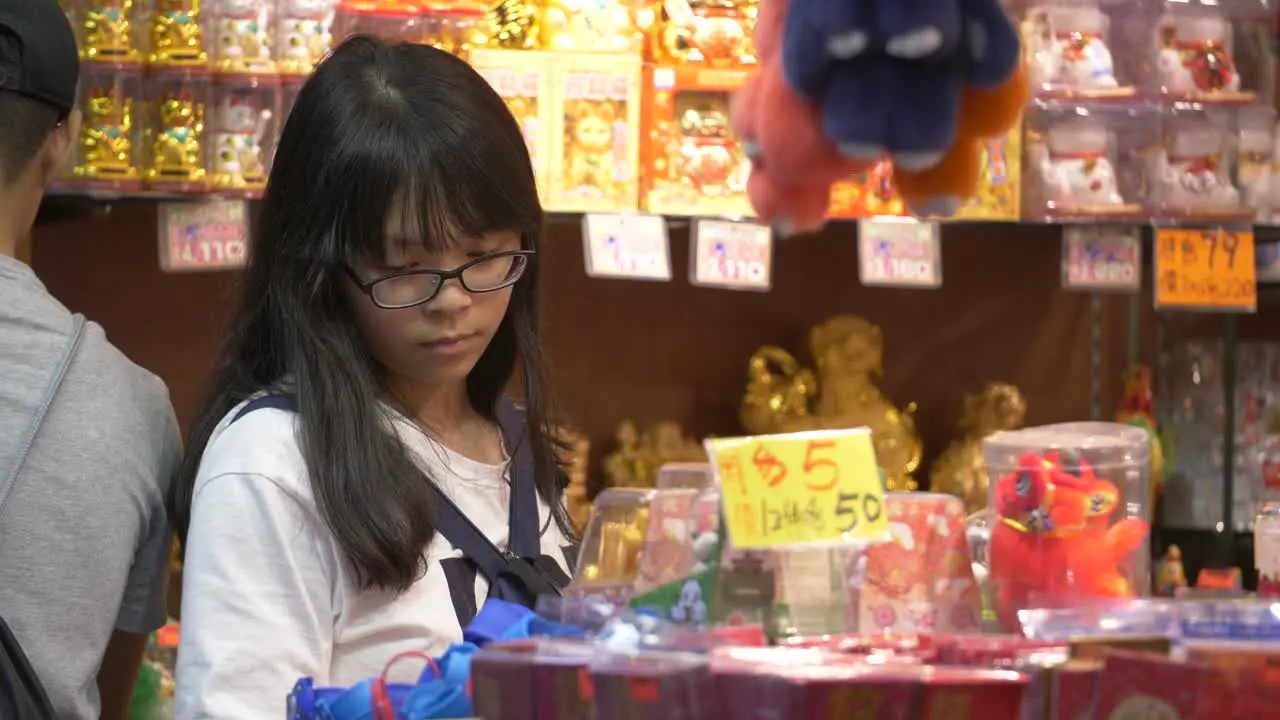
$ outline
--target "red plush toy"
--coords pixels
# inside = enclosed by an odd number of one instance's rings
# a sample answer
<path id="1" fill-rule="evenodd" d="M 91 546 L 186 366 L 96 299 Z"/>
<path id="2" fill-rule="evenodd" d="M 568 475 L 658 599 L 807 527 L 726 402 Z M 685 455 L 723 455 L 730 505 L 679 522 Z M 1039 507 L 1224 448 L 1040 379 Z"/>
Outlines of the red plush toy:
<path id="1" fill-rule="evenodd" d="M 1053 451 L 1044 455 L 1024 454 L 1016 471 L 999 479 L 993 491 L 997 521 L 992 530 L 989 551 L 989 583 L 1000 623 L 1010 632 L 1020 629 L 1016 611 L 1038 605 L 1067 602 L 1083 597 L 1108 598 L 1135 597 L 1135 590 L 1120 570 L 1145 542 L 1149 531 L 1148 523 L 1138 518 L 1126 518 L 1111 526 L 1110 520 L 1121 499 L 1115 485 L 1097 477 L 1089 464 L 1072 451 Z"/>

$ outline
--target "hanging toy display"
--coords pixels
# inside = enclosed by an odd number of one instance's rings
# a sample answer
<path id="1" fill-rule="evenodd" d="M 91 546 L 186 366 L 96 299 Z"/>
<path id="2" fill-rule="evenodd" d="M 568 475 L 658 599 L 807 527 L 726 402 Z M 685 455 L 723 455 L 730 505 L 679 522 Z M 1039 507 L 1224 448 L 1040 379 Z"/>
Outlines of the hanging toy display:
<path id="1" fill-rule="evenodd" d="M 914 3 L 909 10 L 896 0 L 847 0 L 836 4 L 818 0 L 766 0 L 762 4 L 754 36 L 762 70 L 739 94 L 733 118 L 734 129 L 754 163 L 748 191 L 758 215 L 782 234 L 819 229 L 824 223 L 833 183 L 856 172 L 864 172 L 884 156 L 892 159 L 896 187 L 911 210 L 920 215 L 951 215 L 976 191 L 981 171 L 983 139 L 1001 136 L 1015 125 L 1030 94 L 1018 34 L 998 0 L 938 2 L 933 15 L 922 15 Z"/>
<path id="2" fill-rule="evenodd" d="M 992 481 L 992 508 L 994 519 L 987 548 L 988 581 L 1000 625 L 1008 632 L 1021 632 L 1018 611 L 1034 607 L 1070 606 L 1088 598 L 1132 598 L 1150 588 L 1150 561 L 1145 550 L 1150 528 L 1147 521 L 1149 436 L 1143 428 L 1109 423 L 1073 423 L 1001 433 L 987 440 L 984 449 Z"/>

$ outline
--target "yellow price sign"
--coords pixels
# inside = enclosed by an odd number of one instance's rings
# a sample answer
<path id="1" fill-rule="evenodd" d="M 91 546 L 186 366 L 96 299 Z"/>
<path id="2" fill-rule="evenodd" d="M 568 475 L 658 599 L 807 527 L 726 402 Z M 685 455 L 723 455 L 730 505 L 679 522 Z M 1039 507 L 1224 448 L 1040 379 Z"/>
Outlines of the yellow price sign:
<path id="1" fill-rule="evenodd" d="M 806 432 L 782 435 L 707 439 L 704 444 L 720 480 L 722 501 L 732 543 L 736 548 L 749 549 L 883 536 L 888 530 L 883 488 L 869 429 Z"/>
<path id="2" fill-rule="evenodd" d="M 1156 231 L 1155 251 L 1155 303 L 1158 308 L 1178 307 L 1230 311 L 1255 311 L 1257 306 L 1256 264 L 1253 230 L 1216 228 L 1206 229 L 1180 228 L 1161 228 Z"/>

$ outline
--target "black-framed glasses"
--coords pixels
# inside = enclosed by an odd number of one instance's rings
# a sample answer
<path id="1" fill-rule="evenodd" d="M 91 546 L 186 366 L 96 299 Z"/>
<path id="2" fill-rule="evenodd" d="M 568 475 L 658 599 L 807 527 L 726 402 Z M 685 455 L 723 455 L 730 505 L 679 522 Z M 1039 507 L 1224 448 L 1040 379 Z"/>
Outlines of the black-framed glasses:
<path id="1" fill-rule="evenodd" d="M 424 304 L 434 299 L 446 281 L 456 278 L 465 290 L 472 293 L 492 292 L 510 286 L 520 279 L 535 252 L 529 249 L 496 253 L 477 258 L 452 270 L 419 269 L 399 271 L 364 281 L 348 268 L 348 272 L 361 290 L 379 307 L 385 309 L 402 309 Z"/>

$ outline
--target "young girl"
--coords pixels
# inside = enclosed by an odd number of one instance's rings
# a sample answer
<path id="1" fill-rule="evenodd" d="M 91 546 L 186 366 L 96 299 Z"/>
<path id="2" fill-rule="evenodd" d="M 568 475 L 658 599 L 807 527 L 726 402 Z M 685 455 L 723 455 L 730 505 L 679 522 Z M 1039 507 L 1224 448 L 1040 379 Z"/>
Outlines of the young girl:
<path id="1" fill-rule="evenodd" d="M 278 720 L 285 717 L 287 696 L 297 679 L 311 675 L 319 686 L 345 686 L 379 674 L 389 659 L 406 649 L 442 653 L 490 595 L 493 561 L 528 554 L 531 568 L 554 585 L 566 583 L 572 552 L 548 418 L 537 318 L 538 241 L 543 218 L 525 141 L 503 101 L 466 62 L 430 47 L 354 38 L 335 50 L 303 85 L 279 142 L 229 342 L 221 356 L 208 404 L 195 427 L 170 508 L 185 548 L 176 719 Z M 502 395 L 520 367 L 526 405 L 523 416 Z M 468 558 L 457 535 L 477 531 L 489 553 Z M 519 548 L 509 530 L 527 533 L 533 548 Z"/>

